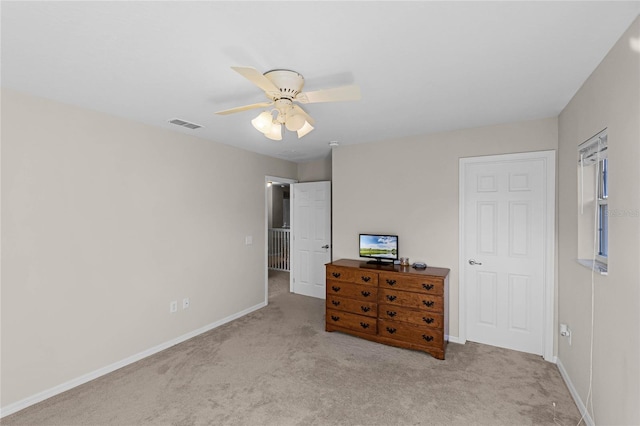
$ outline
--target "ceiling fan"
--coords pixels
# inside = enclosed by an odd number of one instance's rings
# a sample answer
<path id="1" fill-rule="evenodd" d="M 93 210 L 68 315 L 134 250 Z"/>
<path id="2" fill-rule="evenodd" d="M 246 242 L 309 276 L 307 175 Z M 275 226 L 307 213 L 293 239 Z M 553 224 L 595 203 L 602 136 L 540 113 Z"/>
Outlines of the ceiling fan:
<path id="1" fill-rule="evenodd" d="M 268 71 L 263 74 L 251 67 L 230 67 L 235 71 L 263 90 L 269 101 L 242 106 L 216 112 L 216 114 L 225 115 L 260 108 L 274 106 L 274 108 L 264 111 L 251 121 L 254 127 L 265 135 L 268 139 L 277 140 L 282 140 L 282 124 L 289 130 L 297 132 L 298 138 L 301 138 L 313 130 L 314 121 L 297 103 L 307 104 L 312 103 L 360 100 L 360 90 L 358 86 L 353 85 L 308 92 L 302 92 L 304 84 L 304 77 L 297 72 L 285 69 L 276 69 Z M 273 112 L 277 112 L 274 118 Z"/>

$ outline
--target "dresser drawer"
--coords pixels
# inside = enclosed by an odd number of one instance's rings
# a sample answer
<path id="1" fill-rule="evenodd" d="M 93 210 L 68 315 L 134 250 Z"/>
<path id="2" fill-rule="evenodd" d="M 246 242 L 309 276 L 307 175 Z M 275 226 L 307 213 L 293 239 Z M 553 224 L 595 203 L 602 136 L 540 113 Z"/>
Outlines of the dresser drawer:
<path id="1" fill-rule="evenodd" d="M 361 285 L 331 280 L 327 280 L 326 285 L 327 299 L 330 295 L 341 296 L 347 298 L 368 301 L 375 303 L 377 303 L 377 296 L 378 288 L 366 285 Z"/>
<path id="2" fill-rule="evenodd" d="M 386 273 L 379 273 L 379 278 L 380 288 L 395 289 L 405 290 L 415 292 L 419 292 L 436 295 L 443 295 L 444 291 L 444 283 L 442 278 L 425 276 L 426 277 L 408 276 L 400 274 Z"/>
<path id="3" fill-rule="evenodd" d="M 335 326 L 368 334 L 377 334 L 377 322 L 376 318 L 330 309 L 326 309 L 326 322 Z"/>
<path id="4" fill-rule="evenodd" d="M 381 304 L 378 308 L 379 312 L 379 318 L 382 319 L 412 323 L 418 325 L 435 328 L 443 328 L 444 319 L 442 314 L 420 310 L 410 309 L 392 305 L 385 305 Z"/>
<path id="5" fill-rule="evenodd" d="M 327 266 L 326 271 L 326 280 L 341 281 L 364 285 L 374 286 L 377 287 L 378 283 L 378 273 L 364 270 L 359 270 L 351 268 Z"/>
<path id="6" fill-rule="evenodd" d="M 444 308 L 443 297 L 403 291 L 390 290 L 382 288 L 378 292 L 378 304 L 387 304 L 431 311 L 440 313 L 444 312 Z"/>
<path id="7" fill-rule="evenodd" d="M 418 326 L 413 324 L 403 323 L 395 321 L 378 320 L 378 327 L 380 336 L 387 338 L 400 340 L 410 342 L 417 345 L 428 346 L 442 347 L 444 338 L 441 330 L 425 327 Z"/>
<path id="8" fill-rule="evenodd" d="M 327 309 L 331 309 L 344 311 L 373 317 L 376 317 L 377 313 L 377 305 L 374 300 L 370 302 L 368 302 L 341 297 L 327 294 L 326 305 Z"/>

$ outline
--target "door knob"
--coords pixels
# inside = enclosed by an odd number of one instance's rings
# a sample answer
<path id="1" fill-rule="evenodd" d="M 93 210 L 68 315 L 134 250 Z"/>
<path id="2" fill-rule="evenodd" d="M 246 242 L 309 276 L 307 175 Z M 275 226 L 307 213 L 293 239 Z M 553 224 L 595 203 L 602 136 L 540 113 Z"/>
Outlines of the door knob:
<path id="1" fill-rule="evenodd" d="M 482 265 L 482 263 L 480 262 L 476 262 L 475 260 L 471 259 L 467 262 L 471 265 Z"/>
<path id="2" fill-rule="evenodd" d="M 327 245 L 322 246 L 321 248 L 328 249 L 329 247 L 328 243 Z"/>

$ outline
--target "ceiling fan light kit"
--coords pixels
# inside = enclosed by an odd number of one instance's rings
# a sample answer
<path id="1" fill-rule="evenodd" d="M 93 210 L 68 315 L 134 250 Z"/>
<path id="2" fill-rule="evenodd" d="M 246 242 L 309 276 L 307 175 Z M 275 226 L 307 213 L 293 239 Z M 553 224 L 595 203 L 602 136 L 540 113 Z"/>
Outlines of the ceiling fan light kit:
<path id="1" fill-rule="evenodd" d="M 300 116 L 302 115 L 293 114 L 293 115 L 287 117 L 285 124 L 286 128 L 290 131 L 295 132 L 299 131 L 307 122 L 304 117 Z"/>
<path id="2" fill-rule="evenodd" d="M 270 111 L 264 111 L 251 121 L 254 127 L 268 138 L 274 140 L 282 140 L 282 132 L 281 127 L 284 124 L 288 131 L 298 132 L 298 138 L 302 137 L 314 129 L 302 114 L 296 113 L 292 100 L 282 98 L 274 101 L 276 108 Z M 275 120 L 272 116 L 273 111 L 277 112 Z M 304 127 L 307 131 L 300 132 Z"/>
<path id="3" fill-rule="evenodd" d="M 282 107 L 269 111 L 264 111 L 254 118 L 251 122 L 254 127 L 268 138 L 274 140 L 282 140 L 282 123 L 290 131 L 297 132 L 299 139 L 314 129 L 308 122 L 303 115 L 294 113 L 296 112 L 291 106 L 287 109 Z M 277 115 L 274 120 L 272 112 L 277 110 Z"/>
<path id="4" fill-rule="evenodd" d="M 252 125 L 259 131 L 263 133 L 267 138 L 274 140 L 281 140 L 282 138 L 281 124 L 274 120 L 271 111 L 264 111 L 251 121 Z"/>
<path id="5" fill-rule="evenodd" d="M 300 130 L 297 131 L 298 138 L 301 138 L 310 132 L 315 128 L 309 124 L 306 120 L 303 126 Z"/>
<path id="6" fill-rule="evenodd" d="M 282 124 L 288 131 L 297 132 L 298 138 L 302 138 L 314 129 L 314 120 L 298 105 L 293 102 L 308 103 L 329 102 L 355 100 L 360 100 L 360 89 L 356 86 L 347 86 L 303 93 L 304 79 L 302 75 L 294 71 L 283 69 L 275 69 L 262 74 L 254 68 L 248 67 L 231 67 L 237 72 L 263 90 L 266 96 L 271 102 L 252 104 L 216 112 L 216 114 L 223 115 L 269 106 L 275 106 L 275 108 L 262 112 L 251 121 L 252 125 L 266 137 L 273 140 L 282 140 Z M 276 112 L 275 119 L 272 113 Z"/>
<path id="7" fill-rule="evenodd" d="M 282 127 L 280 124 L 274 123 L 272 125 L 267 132 L 263 134 L 268 138 L 272 140 L 282 140 Z"/>
<path id="8" fill-rule="evenodd" d="M 252 125 L 260 132 L 265 133 L 269 131 L 273 121 L 273 118 L 270 111 L 264 111 L 251 121 Z"/>

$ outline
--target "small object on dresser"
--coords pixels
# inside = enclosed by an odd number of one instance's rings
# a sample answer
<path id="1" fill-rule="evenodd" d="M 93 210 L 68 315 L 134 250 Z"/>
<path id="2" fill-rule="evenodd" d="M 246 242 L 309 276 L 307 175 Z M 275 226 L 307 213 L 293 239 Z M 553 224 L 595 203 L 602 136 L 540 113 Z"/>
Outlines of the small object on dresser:
<path id="1" fill-rule="evenodd" d="M 415 262 L 412 266 L 413 268 L 418 269 L 426 269 L 427 267 L 426 263 L 419 262 Z"/>
<path id="2" fill-rule="evenodd" d="M 401 257 L 400 260 L 400 264 L 403 266 L 409 266 L 410 262 L 409 263 L 409 258 L 403 257 Z"/>

